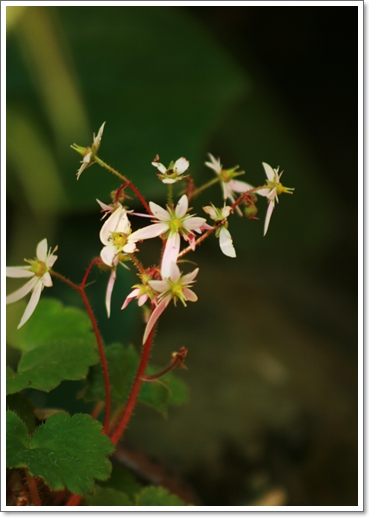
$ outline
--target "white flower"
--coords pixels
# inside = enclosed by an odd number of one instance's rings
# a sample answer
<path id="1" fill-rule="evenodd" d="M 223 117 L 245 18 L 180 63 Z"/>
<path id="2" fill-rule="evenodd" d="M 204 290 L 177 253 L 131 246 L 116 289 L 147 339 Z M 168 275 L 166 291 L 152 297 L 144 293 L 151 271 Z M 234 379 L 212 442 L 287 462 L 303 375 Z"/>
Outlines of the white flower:
<path id="1" fill-rule="evenodd" d="M 152 238 L 164 234 L 167 239 L 161 265 L 161 272 L 162 278 L 170 277 L 171 272 L 171 263 L 176 263 L 180 248 L 180 235 L 189 242 L 190 246 L 195 247 L 195 237 L 193 231 L 200 233 L 202 232 L 202 228 L 206 221 L 206 218 L 197 217 L 187 214 L 188 206 L 188 197 L 184 194 L 179 200 L 175 209 L 167 207 L 167 210 L 152 202 L 149 203 L 151 211 L 156 219 L 153 224 L 134 232 L 136 240 Z"/>
<path id="2" fill-rule="evenodd" d="M 77 173 L 77 180 L 78 180 L 83 171 L 88 167 L 94 163 L 94 158 L 97 153 L 100 146 L 101 141 L 105 123 L 105 121 L 101 126 L 96 137 L 94 132 L 93 137 L 93 142 L 91 146 L 84 148 L 75 144 L 74 143 L 71 147 L 79 153 L 83 155 L 83 159 L 81 162 L 81 166 Z"/>
<path id="3" fill-rule="evenodd" d="M 229 199 L 233 204 L 236 198 L 234 193 L 243 193 L 253 188 L 254 187 L 245 182 L 236 180 L 234 178 L 243 174 L 244 174 L 244 171 L 236 172 L 239 166 L 234 166 L 236 167 L 226 170 L 224 170 L 219 158 L 216 160 L 214 156 L 210 153 L 207 154 L 210 158 L 211 162 L 204 162 L 209 168 L 213 169 L 218 176 L 222 186 L 223 192 L 223 196 L 224 200 Z M 235 207 L 239 215 L 243 215 L 239 207 Z"/>
<path id="4" fill-rule="evenodd" d="M 153 166 L 157 168 L 159 172 L 158 176 L 164 184 L 172 184 L 177 182 L 184 178 L 180 176 L 187 170 L 189 166 L 189 162 L 186 158 L 182 157 L 178 159 L 174 164 L 172 161 L 167 169 L 163 164 L 158 162 L 159 158 L 158 154 L 152 163 Z"/>
<path id="5" fill-rule="evenodd" d="M 283 193 L 293 194 L 294 188 L 289 188 L 285 187 L 280 183 L 280 179 L 283 173 L 283 170 L 279 175 L 279 166 L 277 169 L 273 169 L 269 164 L 262 162 L 267 178 L 266 182 L 268 187 L 258 190 L 257 192 L 259 195 L 267 197 L 268 201 L 268 209 L 267 209 L 264 227 L 264 235 L 266 235 L 271 217 L 273 211 L 275 206 L 275 198 L 277 203 L 279 201 L 277 196 Z"/>
<path id="6" fill-rule="evenodd" d="M 7 296 L 6 303 L 9 304 L 19 300 L 32 291 L 31 297 L 19 324 L 18 329 L 28 320 L 34 311 L 40 298 L 42 290 L 46 287 L 51 287 L 53 283 L 49 271 L 55 263 L 57 256 L 52 254 L 57 250 L 56 246 L 53 251 L 48 251 L 47 240 L 46 238 L 38 243 L 36 251 L 36 259 L 32 260 L 25 260 L 30 266 L 6 267 L 6 277 L 19 278 L 28 277 L 32 278 L 22 287 L 13 293 Z"/>
<path id="7" fill-rule="evenodd" d="M 226 256 L 234 258 L 236 257 L 236 254 L 231 235 L 227 227 L 228 224 L 227 219 L 231 212 L 231 207 L 226 205 L 221 209 L 216 208 L 212 203 L 211 206 L 206 206 L 202 208 L 214 221 L 219 222 L 224 221 L 224 223 L 217 228 L 216 233 L 216 237 L 219 237 L 219 243 L 221 250 Z"/>
<path id="8" fill-rule="evenodd" d="M 139 240 L 131 230 L 131 225 L 127 215 L 127 211 L 123 206 L 119 204 L 102 226 L 100 233 L 100 240 L 105 245 L 101 251 L 101 258 L 105 264 L 111 267 L 117 265 L 120 258 L 120 254 L 133 254 L 136 250 L 136 242 Z"/>
<path id="9" fill-rule="evenodd" d="M 173 298 L 175 305 L 179 299 L 185 307 L 186 305 L 186 301 L 196 302 L 198 299 L 197 295 L 189 288 L 193 285 L 195 278 L 199 272 L 199 268 L 197 268 L 192 272 L 182 276 L 178 266 L 173 262 L 171 265 L 170 274 L 168 278 L 161 280 L 156 280 L 148 281 L 148 283 L 153 290 L 157 293 L 158 304 L 150 316 L 146 326 L 143 338 L 143 344 L 145 343 L 156 322 L 168 305 Z"/>

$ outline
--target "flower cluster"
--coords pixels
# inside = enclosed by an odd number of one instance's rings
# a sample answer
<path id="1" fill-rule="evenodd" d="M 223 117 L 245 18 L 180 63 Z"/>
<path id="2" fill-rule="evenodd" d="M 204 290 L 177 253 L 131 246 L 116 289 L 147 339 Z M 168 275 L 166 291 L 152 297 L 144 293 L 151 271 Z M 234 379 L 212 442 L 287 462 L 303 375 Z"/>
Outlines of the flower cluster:
<path id="1" fill-rule="evenodd" d="M 143 344 L 147 340 L 160 316 L 173 299 L 175 306 L 178 300 L 185 306 L 187 301 L 195 302 L 198 298 L 191 288 L 199 271 L 199 267 L 188 273 L 182 273 L 178 264 L 182 256 L 192 251 L 213 233 L 218 238 L 221 252 L 228 257 L 235 258 L 236 253 L 229 229 L 229 218 L 236 212 L 246 216 L 255 220 L 257 195 L 265 197 L 268 203 L 264 228 L 264 236 L 267 232 L 272 214 L 279 195 L 283 193 L 292 193 L 293 189 L 284 187 L 280 182 L 282 173 L 263 162 L 263 166 L 267 177 L 266 184 L 256 187 L 235 178 L 244 174 L 237 166 L 225 170 L 220 160 L 211 155 L 205 165 L 214 171 L 216 178 L 197 189 L 193 180 L 187 172 L 191 163 L 182 156 L 167 167 L 160 163 L 158 154 L 151 163 L 157 170 L 158 179 L 168 188 L 169 200 L 172 200 L 174 184 L 190 178 L 185 184 L 193 186 L 192 190 L 186 189 L 180 193 L 176 205 L 170 201 L 165 208 L 151 201 L 147 203 L 144 198 L 128 179 L 103 162 L 97 155 L 100 145 L 105 124 L 103 123 L 90 147 L 82 147 L 75 144 L 71 147 L 83 156 L 82 164 L 77 174 L 77 180 L 85 169 L 94 163 L 99 163 L 124 181 L 112 197 L 114 203 L 106 204 L 97 200 L 106 218 L 98 235 L 103 246 L 100 252 L 100 260 L 110 272 L 105 299 L 107 314 L 111 314 L 111 296 L 117 276 L 117 267 L 122 264 L 125 268 L 130 261 L 138 271 L 140 281 L 125 298 L 121 309 L 125 309 L 132 300 L 136 299 L 139 306 L 150 303 L 150 311 L 143 337 Z M 28 266 L 7 268 L 7 277 L 30 277 L 29 281 L 21 288 L 7 297 L 7 303 L 14 302 L 31 292 L 30 300 L 18 327 L 22 326 L 29 318 L 34 310 L 44 287 L 52 286 L 51 269 L 57 258 L 48 248 L 46 238 L 37 245 L 36 260 L 27 260 Z M 212 203 L 203 207 L 212 224 L 207 223 L 207 219 L 190 213 L 189 201 L 214 183 L 221 183 L 223 202 L 221 209 Z M 142 241 L 159 237 L 162 244 L 160 261 L 156 266 L 144 269 L 137 257 Z M 137 213 L 123 205 L 130 197 L 124 193 L 126 188 L 131 188 L 144 206 L 146 213 Z M 150 224 L 132 231 L 132 217 L 151 219 Z M 182 239 L 186 247 L 181 251 Z"/>

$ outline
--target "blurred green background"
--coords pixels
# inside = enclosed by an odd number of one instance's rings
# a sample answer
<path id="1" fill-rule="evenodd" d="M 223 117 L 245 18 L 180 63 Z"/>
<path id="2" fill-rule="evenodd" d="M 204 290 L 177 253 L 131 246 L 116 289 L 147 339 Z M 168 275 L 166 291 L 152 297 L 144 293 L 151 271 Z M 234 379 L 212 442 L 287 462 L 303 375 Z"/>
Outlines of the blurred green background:
<path id="1" fill-rule="evenodd" d="M 186 155 L 198 185 L 213 177 L 204 165 L 208 151 L 221 158 L 226 168 L 238 164 L 247 173 L 243 179 L 257 186 L 265 180 L 261 161 L 284 168 L 284 184 L 297 188 L 293 196 L 283 196 L 273 216 L 267 236 L 262 238 L 265 203 L 259 203 L 260 222 L 233 217 L 229 225 L 237 252 L 236 260 L 221 255 L 216 239 L 211 239 L 193 256 L 201 270 L 196 287 L 199 303 L 167 311 L 160 324 L 153 353 L 153 363 L 166 365 L 171 352 L 183 345 L 189 348 L 188 371 L 179 374 L 190 385 L 191 403 L 173 410 L 167 423 L 148 409 L 138 408 L 125 438 L 124 445 L 154 455 L 191 484 L 203 505 L 247 505 L 276 488 L 284 505 L 357 505 L 357 7 L 251 7 L 245 6 L 173 7 L 7 7 L 7 264 L 20 265 L 24 257 L 34 257 L 36 243 L 46 236 L 50 245 L 59 244 L 57 270 L 78 282 L 90 260 L 100 252 L 100 214 L 95 198 L 108 202 L 110 191 L 118 186 L 117 180 L 95 164 L 75 180 L 80 158 L 69 146 L 73 143 L 89 145 L 102 122 L 107 120 L 99 156 L 134 181 L 148 199 L 164 204 L 166 196 L 150 162 L 157 153 L 165 164 Z M 95 272 L 89 293 L 106 343 L 119 339 L 139 345 L 143 327 L 139 310 L 134 305 L 124 312 L 119 309 L 135 278 L 133 273 L 121 271 L 114 291 L 112 317 L 108 322 L 103 304 L 107 277 Z M 45 290 L 44 296 L 59 296 L 67 304 L 82 306 L 77 294 L 56 283 L 53 290 Z M 218 185 L 192 204 L 199 214 L 203 204 L 221 199 Z M 60 406 L 71 386 L 64 386 L 55 394 L 40 400 L 40 404 Z M 147 242 L 141 255 L 148 265 L 157 259 L 157 243 Z M 19 285 L 9 281 L 9 291 Z"/>

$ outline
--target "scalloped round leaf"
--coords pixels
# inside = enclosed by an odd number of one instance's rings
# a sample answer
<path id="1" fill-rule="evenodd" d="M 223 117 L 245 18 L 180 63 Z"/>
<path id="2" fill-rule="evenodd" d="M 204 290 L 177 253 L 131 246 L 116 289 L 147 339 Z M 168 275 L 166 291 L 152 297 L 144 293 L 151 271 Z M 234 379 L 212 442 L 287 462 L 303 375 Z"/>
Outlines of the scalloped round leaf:
<path id="1" fill-rule="evenodd" d="M 90 366 L 94 365 L 99 362 L 99 357 L 95 341 L 89 337 L 88 339 L 74 338 L 50 340 L 46 343 L 24 353 L 19 363 L 17 373 L 13 372 L 10 368 L 7 368 L 7 394 L 11 394 L 19 391 L 25 388 L 32 388 L 48 392 L 56 387 L 64 380 L 78 380 L 86 378 Z"/>
<path id="2" fill-rule="evenodd" d="M 104 487 L 96 486 L 93 494 L 85 497 L 85 505 L 92 506 L 133 506 L 133 503 L 130 499 L 127 494 L 117 490 L 109 487 Z"/>
<path id="3" fill-rule="evenodd" d="M 77 338 L 94 340 L 94 337 L 90 320 L 85 311 L 72 307 L 64 306 L 59 300 L 51 298 L 42 298 L 39 302 L 31 318 L 17 331 L 16 326 L 19 322 L 18 317 L 16 321 L 13 314 L 20 315 L 20 309 L 24 307 L 24 301 L 7 306 L 7 313 L 8 325 L 7 334 L 7 342 L 12 346 L 23 351 L 29 351 L 56 339 L 68 339 Z M 9 324 L 16 322 L 16 325 Z"/>
<path id="4" fill-rule="evenodd" d="M 145 488 L 136 496 L 135 501 L 135 506 L 186 506 L 185 502 L 175 495 L 170 493 L 167 489 L 158 486 L 150 486 Z"/>
<path id="5" fill-rule="evenodd" d="M 52 490 L 61 490 L 66 488 L 75 494 L 84 495 L 92 491 L 94 484 L 94 480 L 106 480 L 111 472 L 111 463 L 106 457 L 114 451 L 114 446 L 108 437 L 102 434 L 102 425 L 88 414 L 76 414 L 71 417 L 65 413 L 57 413 L 47 419 L 45 423 L 38 427 L 32 437 L 28 435 L 26 426 L 14 412 L 7 410 L 7 468 L 27 468 L 32 476 L 41 477 Z"/>

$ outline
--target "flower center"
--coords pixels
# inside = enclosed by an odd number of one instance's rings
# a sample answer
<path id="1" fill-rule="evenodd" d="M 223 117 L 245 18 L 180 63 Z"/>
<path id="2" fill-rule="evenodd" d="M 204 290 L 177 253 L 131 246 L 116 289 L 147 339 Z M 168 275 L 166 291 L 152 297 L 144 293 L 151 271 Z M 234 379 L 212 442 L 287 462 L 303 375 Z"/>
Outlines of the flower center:
<path id="1" fill-rule="evenodd" d="M 127 243 L 128 239 L 128 235 L 122 232 L 112 232 L 111 234 L 113 239 L 113 243 L 115 247 L 119 249 L 124 247 Z"/>
<path id="2" fill-rule="evenodd" d="M 48 269 L 45 263 L 41 261 L 34 259 L 36 260 L 30 260 L 26 262 L 29 262 L 31 266 L 31 270 L 36 276 L 41 277 L 48 271 Z"/>
<path id="3" fill-rule="evenodd" d="M 181 301 L 184 306 L 186 306 L 185 299 L 186 301 L 183 291 L 184 286 L 178 281 L 173 281 L 169 280 L 170 289 L 175 303 L 178 298 Z"/>
<path id="4" fill-rule="evenodd" d="M 221 170 L 220 175 L 222 179 L 222 181 L 226 183 L 230 182 L 231 179 L 230 170 L 223 170 L 225 169 Z"/>
<path id="5" fill-rule="evenodd" d="M 169 223 L 169 228 L 171 233 L 178 233 L 183 227 L 182 220 L 181 220 L 176 217 L 172 218 Z"/>

